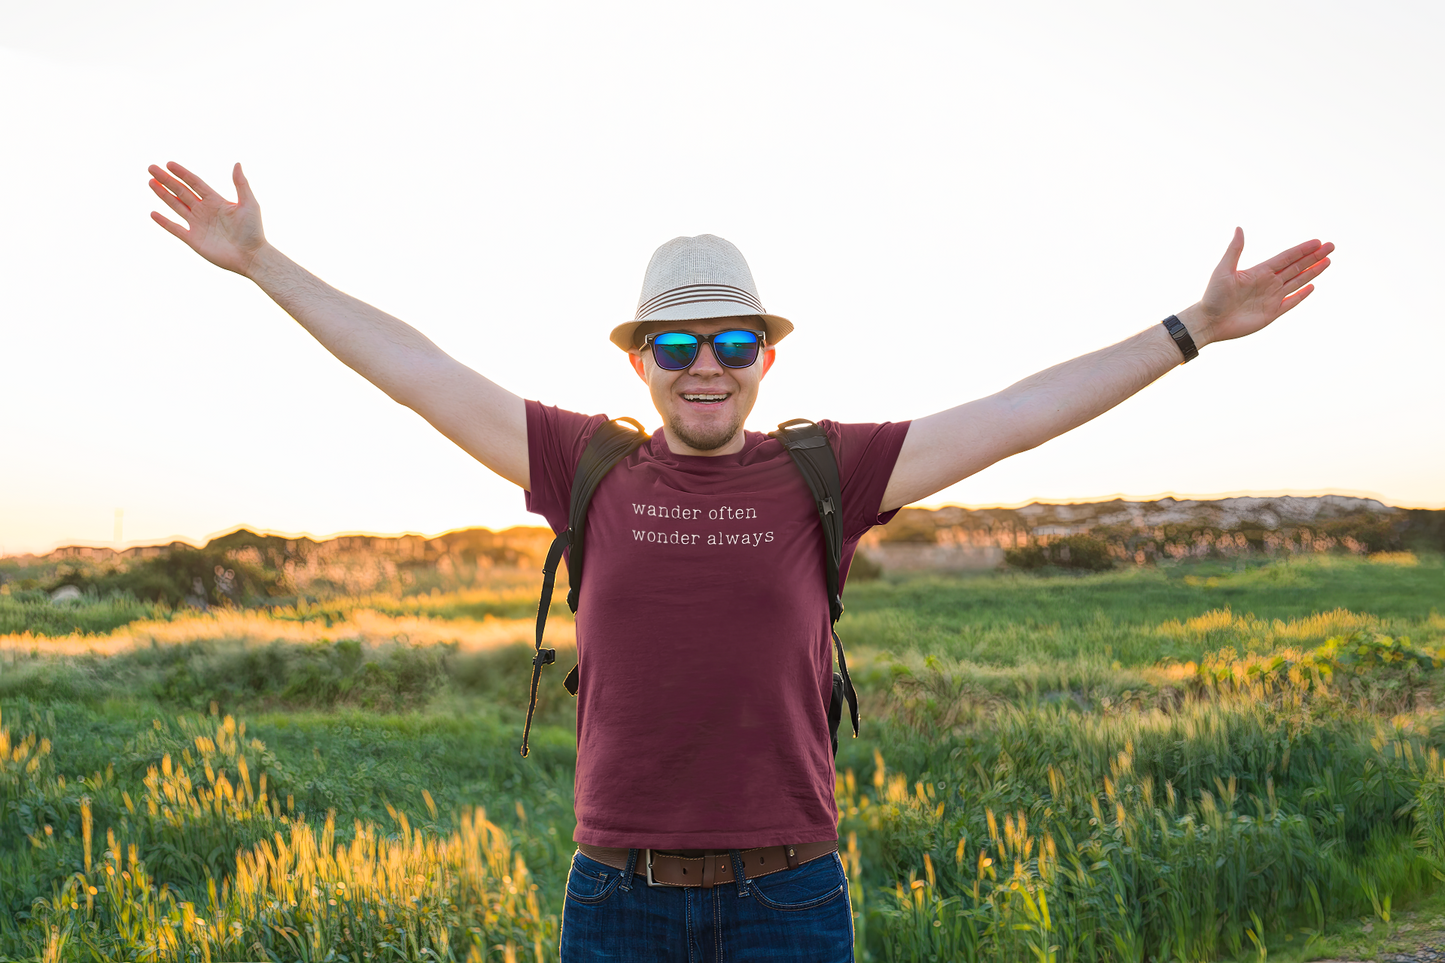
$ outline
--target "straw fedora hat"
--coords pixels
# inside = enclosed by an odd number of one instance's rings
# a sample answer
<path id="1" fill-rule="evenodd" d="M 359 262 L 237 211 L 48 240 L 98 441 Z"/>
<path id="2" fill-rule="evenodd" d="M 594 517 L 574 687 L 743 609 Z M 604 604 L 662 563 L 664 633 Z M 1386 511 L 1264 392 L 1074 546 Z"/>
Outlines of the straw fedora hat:
<path id="1" fill-rule="evenodd" d="M 721 237 L 706 234 L 693 237 L 676 237 L 655 250 L 647 268 L 635 318 L 613 329 L 609 339 L 625 351 L 637 346 L 638 328 L 650 322 L 673 322 L 747 316 L 756 316 L 764 321 L 767 344 L 775 344 L 793 330 L 793 325 L 785 318 L 767 313 L 761 303 L 748 265 L 738 248 Z"/>

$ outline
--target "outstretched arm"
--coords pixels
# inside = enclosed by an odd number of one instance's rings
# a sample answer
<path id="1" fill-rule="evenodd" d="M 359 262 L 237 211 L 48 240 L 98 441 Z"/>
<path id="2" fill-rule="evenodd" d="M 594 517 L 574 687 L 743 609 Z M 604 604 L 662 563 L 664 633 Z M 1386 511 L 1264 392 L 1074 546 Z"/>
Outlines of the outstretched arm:
<path id="1" fill-rule="evenodd" d="M 410 407 L 463 449 L 503 477 L 527 489 L 529 482 L 525 409 L 523 400 L 452 358 L 414 328 L 372 306 L 335 289 L 288 258 L 264 239 L 258 203 L 238 163 L 232 172 L 238 200 L 232 204 L 183 166 L 170 162 L 165 169 L 152 165 L 149 185 L 161 200 L 188 225 L 184 228 L 154 211 L 151 216 L 155 221 L 213 264 L 251 279 L 328 350 L 399 403 Z"/>
<path id="2" fill-rule="evenodd" d="M 913 421 L 879 509 L 886 512 L 929 496 L 1002 459 L 1037 446 L 1100 415 L 1145 387 L 1182 361 L 1180 349 L 1162 324 L 1157 324 L 1127 340 L 1039 372 L 994 395 Z M 1237 266 L 1244 245 L 1243 230 L 1237 229 L 1200 302 L 1177 314 L 1198 347 L 1255 333 L 1304 300 L 1315 289 L 1310 282 L 1327 267 L 1334 244 L 1307 241 L 1243 272 Z"/>

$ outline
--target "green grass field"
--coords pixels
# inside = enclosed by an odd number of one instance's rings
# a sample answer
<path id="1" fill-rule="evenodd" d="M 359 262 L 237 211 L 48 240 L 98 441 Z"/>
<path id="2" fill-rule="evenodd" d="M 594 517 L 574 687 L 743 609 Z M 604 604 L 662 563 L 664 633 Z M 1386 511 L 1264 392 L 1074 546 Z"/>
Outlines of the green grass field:
<path id="1" fill-rule="evenodd" d="M 1445 567 L 1439 557 L 1396 554 L 1368 559 L 1324 556 L 1239 567 L 1203 562 L 1080 576 L 1003 574 L 863 582 L 850 586 L 841 630 L 863 701 L 863 737 L 840 744 L 838 794 L 861 960 L 1102 960 L 1305 959 L 1355 946 L 1378 951 L 1412 913 L 1431 913 L 1445 868 L 1445 715 L 1439 669 L 1445 654 Z M 266 611 L 176 611 L 115 596 L 55 608 L 39 593 L 0 594 L 0 756 L 0 957 L 88 960 L 553 959 L 572 835 L 573 712 L 558 670 L 544 680 L 529 760 L 517 756 L 528 679 L 533 588 L 513 578 L 484 591 L 335 601 Z M 564 648 L 572 632 L 562 608 L 548 630 Z"/>

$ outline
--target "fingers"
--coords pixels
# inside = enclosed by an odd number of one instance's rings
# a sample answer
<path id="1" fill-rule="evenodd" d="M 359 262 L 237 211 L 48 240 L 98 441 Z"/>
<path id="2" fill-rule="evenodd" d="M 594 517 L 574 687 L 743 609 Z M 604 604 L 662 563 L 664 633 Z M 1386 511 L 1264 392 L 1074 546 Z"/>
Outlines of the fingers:
<path id="1" fill-rule="evenodd" d="M 148 183 L 153 192 L 176 214 L 191 223 L 191 210 L 173 194 L 162 186 L 154 177 Z"/>
<path id="2" fill-rule="evenodd" d="M 1285 283 L 1284 290 L 1285 295 L 1292 294 L 1321 274 L 1331 263 L 1328 258 L 1323 258 L 1304 268 L 1290 280 Z"/>
<path id="3" fill-rule="evenodd" d="M 1335 249 L 1333 243 L 1325 243 L 1318 248 L 1308 252 L 1294 262 L 1275 272 L 1281 280 L 1287 282 L 1301 275 L 1317 263 L 1327 260 L 1327 256 Z"/>
<path id="4" fill-rule="evenodd" d="M 200 197 L 204 199 L 216 193 L 213 189 L 197 176 L 176 162 L 167 162 L 167 169 L 183 180 Z"/>
<path id="5" fill-rule="evenodd" d="M 181 204 L 187 208 L 200 201 L 200 197 L 184 184 L 156 165 L 151 165 L 148 169 L 154 179 L 174 196 Z"/>
<path id="6" fill-rule="evenodd" d="M 1299 304 L 1315 290 L 1314 285 L 1308 285 L 1283 300 L 1280 311 L 1281 315 L 1291 310 Z"/>
<path id="7" fill-rule="evenodd" d="M 1302 258 L 1317 251 L 1324 246 L 1317 238 L 1297 245 L 1283 252 L 1256 266 L 1260 270 L 1267 270 L 1272 273 L 1279 273 Z M 1307 261 L 1306 266 L 1313 262 Z M 1334 245 L 1329 245 L 1331 251 Z"/>
<path id="8" fill-rule="evenodd" d="M 184 242 L 189 243 L 187 236 L 187 232 L 178 225 L 163 216 L 157 212 L 152 211 L 150 216 L 154 221 Z"/>

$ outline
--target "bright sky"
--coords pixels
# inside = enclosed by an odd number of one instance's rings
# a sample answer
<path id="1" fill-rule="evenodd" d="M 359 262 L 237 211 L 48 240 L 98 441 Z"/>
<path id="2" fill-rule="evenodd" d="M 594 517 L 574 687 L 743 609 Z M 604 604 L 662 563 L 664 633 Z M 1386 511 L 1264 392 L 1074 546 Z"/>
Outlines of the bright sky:
<path id="1" fill-rule="evenodd" d="M 792 416 L 859 421 L 910 419 L 995 391 L 1038 369 L 1126 337 L 1195 301 L 1237 223 L 1246 230 L 1245 265 L 1313 236 L 1340 246 L 1311 301 L 1253 339 L 1220 345 L 1094 423 L 945 490 L 932 503 L 970 504 L 1250 491 L 1372 493 L 1393 504 L 1445 507 L 1442 313 L 1430 285 L 1441 261 L 1441 4 L 898 3 L 245 3 L 168 7 L 117 0 L 0 5 L 5 230 L 0 236 L 0 554 L 112 541 L 120 508 L 125 543 L 205 537 L 239 525 L 316 535 L 538 524 L 516 491 L 332 358 L 247 281 L 211 267 L 150 221 L 146 165 L 176 159 L 228 192 L 231 162 L 243 161 L 275 245 L 337 286 L 412 323 L 457 357 L 521 395 L 579 410 L 659 420 L 607 331 L 631 317 L 650 252 L 673 235 L 721 234 L 747 254 L 766 307 L 795 321 L 748 426 L 762 431 Z"/>

